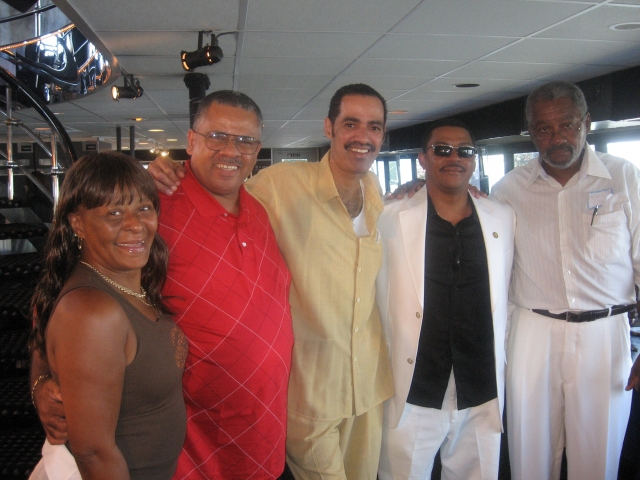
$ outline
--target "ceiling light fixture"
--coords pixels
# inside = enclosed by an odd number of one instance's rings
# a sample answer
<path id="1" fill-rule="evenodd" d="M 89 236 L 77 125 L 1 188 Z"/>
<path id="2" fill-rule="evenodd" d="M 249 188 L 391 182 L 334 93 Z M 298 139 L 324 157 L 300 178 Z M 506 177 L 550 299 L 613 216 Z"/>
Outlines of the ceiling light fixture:
<path id="1" fill-rule="evenodd" d="M 479 86 L 479 84 L 475 83 L 463 83 L 459 84 L 454 84 L 453 86 L 457 88 L 474 88 Z"/>
<path id="2" fill-rule="evenodd" d="M 221 49 L 218 45 L 218 40 L 212 32 L 203 30 L 198 33 L 198 50 L 190 52 L 181 51 L 181 58 L 182 66 L 185 71 L 192 71 L 199 67 L 205 66 L 220 62 L 223 57 L 223 53 Z M 205 34 L 210 35 L 212 45 L 207 45 L 203 46 L 203 38 Z"/>
<path id="3" fill-rule="evenodd" d="M 391 110 L 387 112 L 389 113 L 387 114 L 401 115 L 406 114 L 409 112 L 406 110 Z"/>
<path id="4" fill-rule="evenodd" d="M 138 79 L 135 79 L 132 74 L 123 74 L 124 82 L 124 86 L 121 87 L 115 86 L 112 87 L 112 98 L 117 101 L 121 98 L 136 99 L 143 95 L 143 90 Z"/>
<path id="5" fill-rule="evenodd" d="M 640 22 L 628 22 L 626 23 L 616 24 L 609 27 L 609 29 L 616 31 L 623 31 L 636 30 L 640 29 Z"/>

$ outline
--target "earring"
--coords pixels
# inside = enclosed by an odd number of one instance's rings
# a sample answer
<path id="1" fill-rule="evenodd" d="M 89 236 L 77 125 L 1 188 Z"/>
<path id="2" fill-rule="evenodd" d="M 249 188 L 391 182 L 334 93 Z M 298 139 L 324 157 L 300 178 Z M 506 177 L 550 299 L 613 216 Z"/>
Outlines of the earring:
<path id="1" fill-rule="evenodd" d="M 78 249 L 81 250 L 82 248 L 82 240 L 84 240 L 75 233 L 72 235 L 75 237 L 78 244 Z"/>

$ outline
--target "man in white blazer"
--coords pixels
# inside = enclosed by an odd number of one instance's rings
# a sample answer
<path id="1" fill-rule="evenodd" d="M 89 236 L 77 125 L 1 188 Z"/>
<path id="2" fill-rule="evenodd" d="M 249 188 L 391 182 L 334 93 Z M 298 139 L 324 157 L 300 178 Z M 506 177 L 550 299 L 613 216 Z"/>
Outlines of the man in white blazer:
<path id="1" fill-rule="evenodd" d="M 384 403 L 383 441 L 379 469 L 379 479 L 430 479 L 436 453 L 440 448 L 443 478 L 474 479 L 497 479 L 498 472 L 503 403 L 508 288 L 513 257 L 514 216 L 510 207 L 485 198 L 473 199 L 468 193 L 469 180 L 475 169 L 476 152 L 470 131 L 455 119 L 434 124 L 425 134 L 420 161 L 426 173 L 426 186 L 411 197 L 389 202 L 377 222 L 383 242 L 383 265 L 377 280 L 377 299 L 391 357 L 395 395 Z"/>

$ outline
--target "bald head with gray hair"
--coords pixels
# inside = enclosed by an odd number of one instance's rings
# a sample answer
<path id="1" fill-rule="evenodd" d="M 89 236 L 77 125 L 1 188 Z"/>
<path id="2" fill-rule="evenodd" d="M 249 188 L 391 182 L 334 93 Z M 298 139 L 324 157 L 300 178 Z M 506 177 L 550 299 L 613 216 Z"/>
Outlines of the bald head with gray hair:
<path id="1" fill-rule="evenodd" d="M 556 81 L 545 84 L 535 89 L 527 98 L 525 112 L 528 125 L 532 126 L 533 118 L 533 110 L 536 103 L 540 101 L 550 101 L 562 98 L 569 98 L 580 112 L 580 117 L 584 117 L 587 112 L 587 104 L 583 92 L 573 83 L 561 81 Z"/>

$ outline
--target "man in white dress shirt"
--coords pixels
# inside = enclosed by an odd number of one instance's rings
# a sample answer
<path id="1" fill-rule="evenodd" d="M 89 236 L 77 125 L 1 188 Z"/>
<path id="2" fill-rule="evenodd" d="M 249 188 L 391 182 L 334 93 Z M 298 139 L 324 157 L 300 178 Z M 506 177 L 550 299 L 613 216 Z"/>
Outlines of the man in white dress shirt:
<path id="1" fill-rule="evenodd" d="M 563 449 L 566 445 L 569 479 L 615 479 L 630 408 L 631 388 L 639 386 L 640 362 L 631 363 L 628 312 L 636 303 L 635 285 L 640 284 L 640 170 L 625 160 L 593 151 L 585 141 L 591 122 L 583 94 L 575 85 L 563 81 L 540 86 L 527 99 L 526 114 L 532 140 L 539 152 L 539 158 L 507 174 L 493 189 L 494 196 L 512 206 L 516 214 L 514 270 L 510 289 L 510 299 L 515 305 L 511 321 L 507 358 L 507 417 L 511 470 L 514 479 L 555 479 L 559 477 Z"/>

